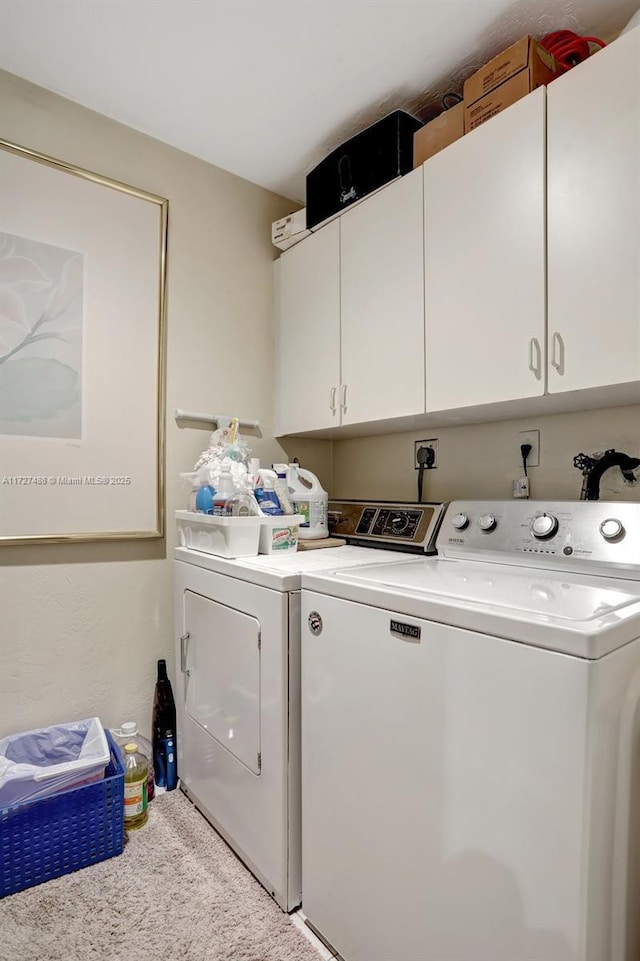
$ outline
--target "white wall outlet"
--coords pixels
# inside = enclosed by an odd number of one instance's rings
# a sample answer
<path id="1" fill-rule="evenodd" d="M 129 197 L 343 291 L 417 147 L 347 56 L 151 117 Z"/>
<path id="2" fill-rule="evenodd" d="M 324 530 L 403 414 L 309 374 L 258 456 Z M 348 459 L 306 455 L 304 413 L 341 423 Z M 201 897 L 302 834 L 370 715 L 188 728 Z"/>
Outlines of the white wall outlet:
<path id="1" fill-rule="evenodd" d="M 429 439 L 425 440 L 414 441 L 414 467 L 417 471 L 420 466 L 418 458 L 418 451 L 422 448 L 431 448 L 434 453 L 433 463 L 429 466 L 425 463 L 425 469 L 434 469 L 438 467 L 438 439 Z"/>
<path id="2" fill-rule="evenodd" d="M 529 484 L 528 477 L 523 476 L 513 479 L 513 498 L 529 498 Z"/>
<path id="3" fill-rule="evenodd" d="M 523 468 L 521 449 L 521 445 L 526 444 L 530 444 L 532 449 L 527 459 L 527 468 L 540 466 L 540 430 L 520 431 L 518 435 L 517 452 L 517 463 L 519 468 Z"/>

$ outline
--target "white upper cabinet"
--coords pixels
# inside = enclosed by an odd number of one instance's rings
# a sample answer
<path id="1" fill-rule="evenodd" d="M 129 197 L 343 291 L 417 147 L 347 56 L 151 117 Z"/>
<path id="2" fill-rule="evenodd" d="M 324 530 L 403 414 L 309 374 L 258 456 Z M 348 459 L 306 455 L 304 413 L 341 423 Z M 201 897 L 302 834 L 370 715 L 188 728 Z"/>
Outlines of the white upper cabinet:
<path id="1" fill-rule="evenodd" d="M 421 413 L 425 410 L 423 244 L 423 172 L 418 169 L 385 188 L 341 217 L 341 309 L 342 425 Z"/>
<path id="2" fill-rule="evenodd" d="M 548 89 L 548 287 L 549 389 L 551 393 L 640 381 L 640 28 L 636 28 L 554 82 Z"/>
<path id="3" fill-rule="evenodd" d="M 382 420 L 425 412 L 424 386 L 423 179 L 420 169 L 391 184 L 283 254 L 276 269 L 276 431 L 278 435 Z"/>
<path id="4" fill-rule="evenodd" d="M 426 331 L 426 410 L 432 412 L 538 396 L 545 391 L 545 88 L 540 88 L 424 163 Z"/>
<path id="5" fill-rule="evenodd" d="M 276 435 L 333 427 L 340 423 L 339 395 L 340 377 L 340 221 L 336 220 L 284 253 L 279 260 L 279 268 L 276 272 L 276 385 Z"/>
<path id="6" fill-rule="evenodd" d="M 283 254 L 280 260 L 280 303 L 276 310 L 276 433 L 283 434 L 347 427 L 350 433 L 384 431 L 392 418 L 396 427 L 462 421 L 628 403 L 640 401 L 640 26 L 545 87 L 539 88 L 425 162 L 424 166 L 383 188 Z"/>

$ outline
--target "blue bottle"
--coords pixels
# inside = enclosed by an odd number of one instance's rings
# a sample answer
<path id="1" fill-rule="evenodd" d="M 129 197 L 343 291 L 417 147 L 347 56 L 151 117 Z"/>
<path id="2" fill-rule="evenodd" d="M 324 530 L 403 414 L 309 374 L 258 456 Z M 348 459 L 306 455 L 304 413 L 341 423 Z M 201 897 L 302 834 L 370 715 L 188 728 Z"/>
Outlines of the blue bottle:
<path id="1" fill-rule="evenodd" d="M 157 679 L 155 688 L 152 725 L 153 737 L 153 755 L 156 789 L 174 790 L 177 786 L 176 723 L 176 709 L 171 685 L 167 673 L 165 659 L 157 661 Z"/>
<path id="2" fill-rule="evenodd" d="M 206 514 L 212 514 L 215 494 L 214 488 L 207 484 L 202 484 L 197 491 L 195 499 L 195 505 L 196 511 Z"/>

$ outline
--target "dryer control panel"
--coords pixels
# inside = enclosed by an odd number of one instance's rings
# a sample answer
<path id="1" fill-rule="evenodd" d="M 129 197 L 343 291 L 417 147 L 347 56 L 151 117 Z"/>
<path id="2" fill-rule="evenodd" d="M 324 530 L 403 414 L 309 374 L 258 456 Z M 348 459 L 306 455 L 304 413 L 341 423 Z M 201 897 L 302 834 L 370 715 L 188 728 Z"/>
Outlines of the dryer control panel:
<path id="1" fill-rule="evenodd" d="M 347 539 L 350 543 L 379 548 L 385 548 L 427 554 L 435 554 L 435 539 L 447 505 L 432 503 L 378 502 L 346 500 L 342 501 L 328 501 L 328 515 L 330 535 Z"/>
<path id="2" fill-rule="evenodd" d="M 449 505 L 437 539 L 437 551 L 441 556 L 473 559 L 612 576 L 640 578 L 640 503 L 587 501 L 457 501 Z"/>

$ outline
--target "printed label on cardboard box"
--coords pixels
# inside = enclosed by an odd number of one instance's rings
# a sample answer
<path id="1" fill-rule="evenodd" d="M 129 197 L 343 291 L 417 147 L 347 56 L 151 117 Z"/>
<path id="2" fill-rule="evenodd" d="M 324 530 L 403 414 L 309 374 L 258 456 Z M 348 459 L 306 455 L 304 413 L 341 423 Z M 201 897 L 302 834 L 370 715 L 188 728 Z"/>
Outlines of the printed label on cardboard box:
<path id="1" fill-rule="evenodd" d="M 549 83 L 560 71 L 559 66 L 552 55 L 533 38 L 527 36 L 522 38 L 486 64 L 464 82 L 464 103 L 468 109 L 481 98 L 513 79 L 525 70 L 529 75 L 530 91 L 543 83 Z"/>
<path id="2" fill-rule="evenodd" d="M 501 112 L 530 93 L 534 89 L 529 71 L 522 71 L 498 88 L 470 106 L 465 107 L 465 134 L 469 132 Z M 541 84 L 545 84 L 549 81 L 545 79 Z"/>

